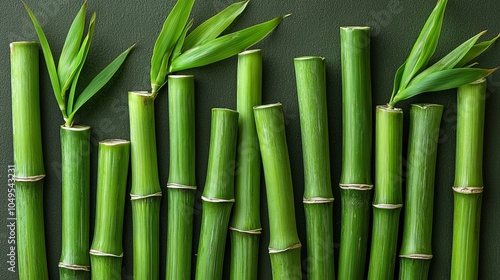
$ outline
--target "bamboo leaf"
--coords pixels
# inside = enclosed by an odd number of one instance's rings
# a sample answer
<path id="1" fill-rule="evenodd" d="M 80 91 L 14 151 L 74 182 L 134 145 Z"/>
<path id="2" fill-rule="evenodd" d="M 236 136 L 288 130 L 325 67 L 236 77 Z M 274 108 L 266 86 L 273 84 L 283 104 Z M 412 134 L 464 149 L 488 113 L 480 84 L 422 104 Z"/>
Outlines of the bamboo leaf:
<path id="1" fill-rule="evenodd" d="M 266 22 L 252 26 L 243 30 L 222 36 L 192 49 L 188 50 L 172 61 L 170 68 L 170 73 L 178 71 L 207 65 L 227 58 L 237 54 L 258 42 L 268 35 L 273 30 L 278 26 L 283 19 L 289 15 L 278 17 Z"/>
<path id="2" fill-rule="evenodd" d="M 103 87 L 113 76 L 124 62 L 127 56 L 132 49 L 136 45 L 133 45 L 117 57 L 96 76 L 83 91 L 79 96 L 76 101 L 74 109 L 71 114 L 70 119 L 71 119 L 77 111 L 82 106 Z"/>
<path id="3" fill-rule="evenodd" d="M 500 37 L 500 34 L 490 40 L 482 42 L 475 45 L 468 52 L 457 65 L 457 67 L 462 67 L 485 51 Z"/>
<path id="4" fill-rule="evenodd" d="M 195 0 L 178 0 L 174 7 L 168 16 L 158 37 L 154 47 L 151 62 L 151 73 L 150 73 L 153 92 L 156 92 L 158 87 L 156 79 L 158 77 L 164 56 L 171 53 L 186 24 Z"/>
<path id="5" fill-rule="evenodd" d="M 187 33 L 192 26 L 194 22 L 194 20 L 190 20 L 186 26 L 185 27 L 182 33 L 173 50 L 171 60 L 175 59 L 177 57 L 182 53 L 182 49 L 185 43 L 185 41 Z"/>
<path id="6" fill-rule="evenodd" d="M 62 97 L 60 90 L 60 86 L 58 76 L 53 57 L 51 50 L 45 35 L 38 21 L 33 13 L 29 8 L 23 1 L 23 4 L 28 13 L 37 33 L 41 45 L 49 75 L 56 99 L 64 118 L 66 115 L 66 111 L 65 104 Z"/>
<path id="7" fill-rule="evenodd" d="M 393 103 L 394 97 L 399 90 L 399 88 L 403 72 L 405 68 L 406 63 L 403 63 L 398 69 L 395 76 L 394 81 L 393 90 L 391 95 L 390 102 L 391 106 L 395 105 Z"/>
<path id="8" fill-rule="evenodd" d="M 201 24 L 187 36 L 182 50 L 187 50 L 203 44 L 218 37 L 245 9 L 249 1 L 247 0 L 245 1 L 237 2 L 228 6 L 222 11 L 212 17 Z"/>
<path id="9" fill-rule="evenodd" d="M 401 91 L 395 96 L 394 101 L 396 102 L 407 99 L 424 92 L 429 92 L 445 90 L 458 87 L 467 84 L 474 82 L 489 75 L 499 68 L 491 69 L 465 68 L 455 68 L 453 69 L 448 69 L 433 73 L 423 78 L 418 82 Z"/>
<path id="10" fill-rule="evenodd" d="M 446 6 L 448 0 L 439 0 L 437 4 L 429 16 L 406 61 L 406 65 L 401 80 L 400 89 L 404 89 L 413 77 L 417 74 L 424 68 L 425 68 L 428 62 L 435 51 L 440 34 Z"/>
<path id="11" fill-rule="evenodd" d="M 77 67 L 78 69 L 78 63 L 75 59 L 79 52 L 85 25 L 85 18 L 86 14 L 87 0 L 82 6 L 80 10 L 77 15 L 73 21 L 69 30 L 62 50 L 57 69 L 61 88 L 61 93 L 64 97 L 66 89 L 69 87 L 72 77 L 74 74 Z"/>

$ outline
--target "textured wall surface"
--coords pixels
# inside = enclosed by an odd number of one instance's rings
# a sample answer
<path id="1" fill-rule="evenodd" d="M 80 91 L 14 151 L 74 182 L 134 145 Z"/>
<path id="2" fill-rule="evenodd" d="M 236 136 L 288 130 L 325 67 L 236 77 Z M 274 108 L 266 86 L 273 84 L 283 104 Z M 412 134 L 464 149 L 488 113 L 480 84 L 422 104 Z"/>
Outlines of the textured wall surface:
<path id="1" fill-rule="evenodd" d="M 372 0 L 350 1 L 328 0 L 299 0 L 287 1 L 251 0 L 245 13 L 229 29 L 236 30 L 281 14 L 292 13 L 272 34 L 255 47 L 263 49 L 263 103 L 283 102 L 293 176 L 297 219 L 300 239 L 305 243 L 305 227 L 302 203 L 303 183 L 301 142 L 293 60 L 294 56 L 317 55 L 326 57 L 332 181 L 336 199 L 334 213 L 337 251 L 340 229 L 340 201 L 338 186 L 341 164 L 341 95 L 339 25 L 372 25 L 372 71 L 373 105 L 386 103 L 389 99 L 392 87 L 393 75 L 408 53 L 435 1 Z M 173 0 L 123 1 L 90 1 L 88 10 L 98 12 L 94 40 L 80 83 L 85 84 L 114 57 L 130 45 L 137 42 L 137 46 L 115 78 L 79 111 L 75 123 L 92 125 L 91 176 L 91 236 L 93 232 L 98 141 L 110 138 L 129 138 L 127 90 L 149 90 L 149 70 L 152 47 L 166 15 L 173 5 Z M 433 251 L 434 255 L 431 268 L 431 279 L 449 279 L 450 270 L 453 202 L 452 186 L 454 174 L 456 118 L 456 90 L 425 94 L 398 105 L 405 110 L 405 144 L 407 137 L 409 104 L 421 102 L 441 103 L 445 106 L 438 156 L 436 180 Z M 36 34 L 19 0 L 4 0 L 0 11 L 0 279 L 17 279 L 17 274 L 7 271 L 7 173 L 8 165 L 13 163 L 10 82 L 9 43 L 14 41 L 37 40 Z M 480 279 L 497 279 L 500 272 L 500 249 L 498 244 L 500 221 L 497 216 L 500 211 L 499 165 L 500 159 L 500 110 L 500 73 L 496 73 L 488 78 L 488 97 L 486 109 L 484 171 L 485 188 L 484 193 L 480 253 Z M 44 157 L 47 176 L 45 180 L 44 193 L 47 254 L 50 278 L 57 279 L 61 244 L 61 212 L 59 127 L 63 122 L 53 95 L 44 62 L 41 60 L 41 104 Z M 196 203 L 193 257 L 196 251 L 201 217 L 201 194 L 205 178 L 210 130 L 210 108 L 215 107 L 236 108 L 236 59 L 232 58 L 210 66 L 185 72 L 194 75 L 196 80 L 197 170 L 198 189 Z M 500 7 L 500 1 L 484 0 L 473 1 L 457 0 L 449 2 L 439 45 L 434 61 L 459 44 L 484 29 L 489 29 L 488 39 L 500 32 L 498 14 Z M 67 30 L 82 1 L 46 0 L 26 0 L 41 22 L 56 57 L 59 55 Z M 168 173 L 168 143 L 167 92 L 163 89 L 156 101 L 156 117 L 160 180 L 165 189 Z M 127 198 L 125 217 L 123 279 L 132 279 L 132 223 L 130 203 Z M 259 279 L 272 279 L 267 247 L 269 236 L 267 229 L 267 207 L 264 195 L 262 207 L 263 232 L 261 246 Z M 232 2 L 231 0 L 196 1 L 192 14 L 196 25 Z M 477 61 L 484 67 L 500 66 L 500 47 L 498 43 Z M 166 230 L 166 202 L 163 198 L 161 212 L 161 270 L 162 279 L 164 274 Z M 305 246 L 302 251 L 305 277 L 306 273 Z"/>

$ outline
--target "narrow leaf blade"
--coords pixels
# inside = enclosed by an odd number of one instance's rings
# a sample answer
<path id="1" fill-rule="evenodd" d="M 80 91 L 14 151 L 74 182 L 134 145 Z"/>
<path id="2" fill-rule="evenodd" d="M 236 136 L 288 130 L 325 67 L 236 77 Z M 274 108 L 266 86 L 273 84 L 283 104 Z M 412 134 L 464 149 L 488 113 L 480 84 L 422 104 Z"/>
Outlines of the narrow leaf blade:
<path id="1" fill-rule="evenodd" d="M 183 49 L 187 50 L 205 43 L 216 38 L 239 16 L 245 9 L 249 1 L 247 0 L 245 1 L 237 2 L 228 6 L 222 11 L 212 17 L 201 24 L 187 36 L 184 45 Z"/>
<path id="2" fill-rule="evenodd" d="M 500 36 L 500 34 L 490 40 L 482 42 L 477 44 L 472 47 L 469 51 L 462 59 L 458 64 L 457 62 L 457 67 L 462 67 L 481 54 L 489 48 Z"/>
<path id="3" fill-rule="evenodd" d="M 390 101 L 391 105 L 393 105 L 392 103 L 394 98 L 396 94 L 399 90 L 399 88 L 403 72 L 405 68 L 405 63 L 403 63 L 398 69 L 395 75 L 393 89 Z"/>

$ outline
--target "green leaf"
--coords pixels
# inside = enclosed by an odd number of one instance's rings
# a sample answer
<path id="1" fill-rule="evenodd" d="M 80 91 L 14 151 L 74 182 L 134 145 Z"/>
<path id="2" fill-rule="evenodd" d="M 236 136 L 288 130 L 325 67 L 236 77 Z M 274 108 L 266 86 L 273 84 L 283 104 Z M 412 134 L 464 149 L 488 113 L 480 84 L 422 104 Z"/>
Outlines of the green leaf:
<path id="1" fill-rule="evenodd" d="M 485 51 L 500 37 L 500 34 L 490 40 L 482 42 L 475 45 L 468 52 L 457 65 L 457 67 L 462 67 Z"/>
<path id="2" fill-rule="evenodd" d="M 74 75 L 79 63 L 75 59 L 79 52 L 81 42 L 84 31 L 85 25 L 85 21 L 87 2 L 85 2 L 82 6 L 80 10 L 74 20 L 69 30 L 62 50 L 57 69 L 61 90 L 61 94 L 65 100 L 65 92 L 68 88 Z"/>
<path id="3" fill-rule="evenodd" d="M 66 109 L 60 90 L 60 85 L 56 68 L 51 50 L 45 35 L 38 21 L 33 13 L 23 1 L 24 6 L 28 13 L 34 26 L 40 42 L 46 63 L 47 68 L 56 99 L 56 100 L 63 115 L 63 117 L 66 117 Z"/>
<path id="4" fill-rule="evenodd" d="M 453 69 L 448 69 L 433 73 L 423 78 L 418 82 L 401 91 L 394 97 L 394 102 L 396 102 L 407 99 L 424 92 L 429 92 L 445 90 L 458 87 L 467 84 L 474 82 L 489 75 L 498 69 L 497 68 L 493 69 L 463 68 L 455 68 Z"/>
<path id="5" fill-rule="evenodd" d="M 184 44 L 188 30 L 191 28 L 194 22 L 194 20 L 190 20 L 185 27 L 175 46 L 173 51 L 172 54 L 171 60 L 175 59 L 177 57 L 181 54 Z"/>
<path id="6" fill-rule="evenodd" d="M 164 56 L 171 53 L 175 45 L 185 26 L 195 0 L 178 0 L 177 2 L 168 16 L 158 37 L 154 47 L 151 62 L 151 72 L 150 74 L 153 91 L 154 93 L 158 86 L 156 79 L 158 77 Z"/>
<path id="7" fill-rule="evenodd" d="M 434 52 L 439 38 L 445 11 L 447 0 L 438 0 L 438 2 L 428 18 L 422 29 L 420 34 L 415 43 L 406 61 L 406 65 L 401 80 L 400 89 L 404 89 L 413 77 L 421 71 L 427 64 Z"/>
<path id="8" fill-rule="evenodd" d="M 172 61 L 170 68 L 170 73 L 178 71 L 207 65 L 227 58 L 237 54 L 243 51 L 261 40 L 269 34 L 272 30 L 278 26 L 285 16 L 281 16 L 260 24 L 258 24 L 240 31 L 222 36 L 192 49 L 188 50 Z"/>
<path id="9" fill-rule="evenodd" d="M 392 107 L 393 105 L 393 100 L 396 93 L 398 92 L 400 83 L 401 82 L 401 78 L 405 67 L 405 63 L 403 63 L 398 69 L 395 76 L 394 81 L 393 90 L 391 96 L 390 102 L 389 102 Z"/>
<path id="10" fill-rule="evenodd" d="M 79 53 L 75 59 L 78 63 L 78 67 L 75 70 L 75 74 L 74 72 L 71 85 L 70 94 L 68 100 L 68 115 L 71 115 L 73 112 L 73 106 L 75 98 L 76 93 L 76 89 L 80 75 L 87 57 L 89 52 L 90 46 L 92 42 L 94 32 L 96 13 L 94 13 L 90 21 L 87 34 L 81 46 Z"/>
<path id="11" fill-rule="evenodd" d="M 93 96 L 110 80 L 124 62 L 127 56 L 132 49 L 136 45 L 133 45 L 117 57 L 96 76 L 82 92 L 77 99 L 75 105 L 73 112 L 71 114 L 70 119 L 72 119 L 79 108 L 80 108 Z"/>
<path id="12" fill-rule="evenodd" d="M 249 1 L 236 2 L 230 5 L 222 11 L 210 18 L 200 25 L 187 36 L 182 50 L 187 50 L 197 46 L 205 43 L 216 38 L 238 17 L 245 9 Z"/>

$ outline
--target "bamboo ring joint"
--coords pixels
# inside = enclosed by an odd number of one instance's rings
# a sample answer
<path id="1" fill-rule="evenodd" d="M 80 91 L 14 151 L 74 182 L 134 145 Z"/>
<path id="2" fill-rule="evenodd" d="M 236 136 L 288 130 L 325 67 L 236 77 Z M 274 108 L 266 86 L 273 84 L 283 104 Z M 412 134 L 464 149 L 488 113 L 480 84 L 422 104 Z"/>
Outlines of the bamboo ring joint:
<path id="1" fill-rule="evenodd" d="M 292 250 L 297 249 L 302 247 L 301 243 L 298 243 L 284 249 L 282 249 L 268 248 L 269 252 L 269 254 L 281 253 Z"/>
<path id="2" fill-rule="evenodd" d="M 433 258 L 433 255 L 427 254 L 409 254 L 407 255 L 400 255 L 401 258 L 417 259 L 424 260 L 429 260 Z"/>
<path id="3" fill-rule="evenodd" d="M 123 252 L 119 255 L 108 253 L 103 252 L 93 249 L 92 248 L 89 252 L 89 254 L 97 256 L 105 256 L 109 257 L 122 258 L 123 256 Z"/>
<path id="4" fill-rule="evenodd" d="M 12 178 L 17 182 L 37 182 L 43 180 L 46 175 L 44 174 L 40 175 L 30 176 L 25 177 L 15 176 Z"/>
<path id="5" fill-rule="evenodd" d="M 167 188 L 178 189 L 192 190 L 196 190 L 198 188 L 195 186 L 191 186 L 175 183 L 168 183 L 167 186 Z"/>
<path id="6" fill-rule="evenodd" d="M 229 227 L 229 231 L 230 230 L 242 233 L 249 234 L 256 234 L 254 235 L 261 234 L 262 232 L 262 228 L 254 229 L 250 230 L 246 230 L 238 229 L 233 227 Z"/>
<path id="7" fill-rule="evenodd" d="M 201 197 L 201 198 L 203 201 L 215 203 L 228 203 L 235 202 L 235 199 L 229 199 L 213 198 L 209 198 L 202 196 Z"/>
<path id="8" fill-rule="evenodd" d="M 380 209 L 390 209 L 388 210 L 394 209 L 398 209 L 403 207 L 403 204 L 373 204 L 373 207 Z"/>
<path id="9" fill-rule="evenodd" d="M 130 194 L 130 200 L 132 201 L 137 200 L 144 199 L 152 197 L 161 197 L 162 195 L 161 191 L 156 193 L 142 196 L 143 195 L 140 195 Z"/>
<path id="10" fill-rule="evenodd" d="M 303 203 L 306 204 L 321 204 L 332 203 L 334 200 L 333 196 L 332 198 L 316 197 L 312 197 L 314 198 L 303 198 Z"/>
<path id="11" fill-rule="evenodd" d="M 339 186 L 341 189 L 350 190 L 355 190 L 364 191 L 371 190 L 373 189 L 373 185 L 365 184 L 339 184 Z"/>
<path id="12" fill-rule="evenodd" d="M 483 192 L 483 187 L 452 187 L 453 191 L 458 193 L 465 194 L 479 194 Z"/>
<path id="13" fill-rule="evenodd" d="M 81 271 L 90 271 L 90 266 L 79 265 L 73 264 L 67 264 L 60 262 L 59 261 L 58 267 L 65 268 L 70 270 Z"/>

